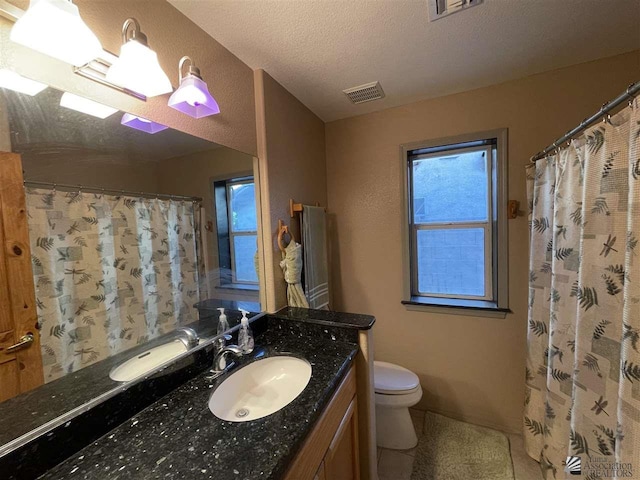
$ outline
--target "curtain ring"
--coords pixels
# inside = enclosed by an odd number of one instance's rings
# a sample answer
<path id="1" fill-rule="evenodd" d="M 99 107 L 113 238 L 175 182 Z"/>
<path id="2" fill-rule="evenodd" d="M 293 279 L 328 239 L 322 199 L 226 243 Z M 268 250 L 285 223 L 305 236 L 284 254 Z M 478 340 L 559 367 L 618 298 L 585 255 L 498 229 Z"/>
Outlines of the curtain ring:
<path id="1" fill-rule="evenodd" d="M 630 92 L 631 92 L 631 90 L 634 86 L 636 84 L 632 83 L 630 84 L 629 84 L 626 90 L 626 93 L 627 95 L 632 97 L 633 98 Z"/>
<path id="2" fill-rule="evenodd" d="M 604 103 L 601 108 L 600 110 L 603 116 L 603 123 L 607 123 L 611 124 L 610 119 L 610 114 L 607 113 L 606 110 L 608 103 Z"/>

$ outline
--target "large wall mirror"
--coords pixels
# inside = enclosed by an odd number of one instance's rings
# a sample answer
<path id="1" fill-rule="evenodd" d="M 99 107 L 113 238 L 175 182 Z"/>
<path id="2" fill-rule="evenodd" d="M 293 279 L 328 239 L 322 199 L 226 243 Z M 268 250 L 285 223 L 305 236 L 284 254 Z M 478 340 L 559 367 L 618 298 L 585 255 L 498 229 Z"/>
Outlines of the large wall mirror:
<path id="1" fill-rule="evenodd" d="M 40 364 L 19 367 L 42 369 L 44 383 L 26 393 L 11 383 L 14 365 L 5 359 L 0 362 L 0 449 L 48 423 L 150 373 L 238 324 L 242 308 L 254 315 L 260 311 L 260 260 L 258 254 L 257 173 L 251 156 L 110 108 L 88 115 L 81 99 L 49 87 L 33 96 L 0 88 L 0 151 L 19 153 L 22 163 L 40 341 Z M 221 308 L 226 309 L 228 325 L 218 323 Z"/>

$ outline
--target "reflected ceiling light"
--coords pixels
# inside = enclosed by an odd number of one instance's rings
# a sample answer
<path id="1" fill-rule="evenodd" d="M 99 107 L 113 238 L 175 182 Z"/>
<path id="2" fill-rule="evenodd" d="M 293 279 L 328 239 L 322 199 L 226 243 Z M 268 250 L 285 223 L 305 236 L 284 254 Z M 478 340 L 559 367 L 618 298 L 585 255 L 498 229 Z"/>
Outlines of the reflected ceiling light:
<path id="1" fill-rule="evenodd" d="M 10 89 L 17 92 L 33 96 L 47 88 L 47 85 L 27 78 L 7 69 L 0 69 L 0 87 Z"/>
<path id="2" fill-rule="evenodd" d="M 218 104 L 209 91 L 207 85 L 202 79 L 200 71 L 194 64 L 190 57 L 184 55 L 179 63 L 179 78 L 180 84 L 178 88 L 171 96 L 167 105 L 194 118 L 200 118 L 220 113 Z M 183 79 L 182 73 L 183 67 L 187 61 L 189 62 L 187 74 Z"/>
<path id="3" fill-rule="evenodd" d="M 97 37 L 82 20 L 79 14 L 78 7 L 69 0 L 31 0 L 29 8 L 17 21 L 11 30 L 10 39 L 15 42 L 45 54 L 76 66 L 81 66 L 98 57 L 102 51 L 102 47 Z"/>
<path id="4" fill-rule="evenodd" d="M 122 125 L 142 131 L 150 134 L 154 134 L 161 131 L 168 129 L 168 127 L 158 123 L 127 113 L 125 113 L 122 118 L 121 123 Z"/>
<path id="5" fill-rule="evenodd" d="M 119 110 L 71 93 L 65 92 L 62 96 L 60 102 L 61 106 L 103 119 L 117 112 Z"/>
<path id="6" fill-rule="evenodd" d="M 147 46 L 147 37 L 140 30 L 140 26 L 137 20 L 129 17 L 124 23 L 122 31 L 123 44 L 121 48 L 119 57 L 109 69 L 106 75 L 106 80 L 117 85 L 149 97 L 155 96 L 171 92 L 172 88 L 170 81 L 158 62 L 157 54 Z"/>

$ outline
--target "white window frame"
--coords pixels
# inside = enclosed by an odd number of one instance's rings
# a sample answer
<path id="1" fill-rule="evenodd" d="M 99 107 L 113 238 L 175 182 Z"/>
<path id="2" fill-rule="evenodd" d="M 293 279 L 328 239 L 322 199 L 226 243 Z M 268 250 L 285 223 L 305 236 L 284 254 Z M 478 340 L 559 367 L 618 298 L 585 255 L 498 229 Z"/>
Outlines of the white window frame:
<path id="1" fill-rule="evenodd" d="M 404 278 L 404 297 L 402 302 L 409 309 L 440 311 L 443 307 L 449 314 L 453 308 L 456 313 L 475 315 L 480 311 L 496 312 L 496 316 L 503 316 L 508 311 L 508 239 L 506 211 L 507 197 L 507 129 L 494 130 L 401 145 L 402 186 L 404 193 L 404 214 L 402 218 Z M 414 223 L 412 180 L 413 162 L 421 159 L 437 157 L 464 152 L 484 150 L 489 174 L 487 179 L 489 196 L 487 221 L 477 222 L 448 222 Z M 430 229 L 478 228 L 483 228 L 485 232 L 485 292 L 484 296 L 459 295 L 418 292 L 417 237 L 419 230 Z"/>
<path id="2" fill-rule="evenodd" d="M 259 281 L 251 282 L 253 281 L 238 280 L 236 273 L 235 250 L 235 237 L 244 236 L 257 236 L 257 230 L 253 231 L 234 231 L 233 226 L 231 195 L 231 188 L 236 185 L 253 184 L 255 190 L 255 182 L 253 178 L 242 178 L 237 180 L 231 179 L 227 181 L 225 186 L 227 201 L 227 213 L 229 229 L 229 244 L 231 259 L 231 271 L 233 284 L 244 285 L 258 285 Z"/>

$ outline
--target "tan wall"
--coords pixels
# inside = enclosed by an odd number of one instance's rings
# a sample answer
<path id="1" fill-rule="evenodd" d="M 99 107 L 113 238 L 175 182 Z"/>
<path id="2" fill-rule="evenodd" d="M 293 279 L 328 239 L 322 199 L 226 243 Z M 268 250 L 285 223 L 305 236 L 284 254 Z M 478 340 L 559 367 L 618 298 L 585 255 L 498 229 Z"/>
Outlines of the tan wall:
<path id="1" fill-rule="evenodd" d="M 35 155 L 23 155 L 22 160 L 25 180 L 38 181 L 62 184 L 81 185 L 110 189 L 152 193 L 159 193 L 157 162 L 131 162 L 118 157 L 113 157 L 106 155 L 93 155 L 89 153 L 81 157 L 71 157 L 67 154 Z"/>
<path id="2" fill-rule="evenodd" d="M 71 66 L 13 43 L 9 39 L 10 28 L 14 24 L 0 17 L 0 67 L 10 67 L 26 76 L 46 83 L 61 90 L 72 92 L 155 121 L 185 132 L 252 155 L 256 155 L 256 131 L 253 74 L 251 69 L 172 6 L 164 0 L 76 0 L 82 17 L 98 37 L 105 49 L 118 54 L 120 49 L 122 24 L 129 17 L 134 17 L 140 22 L 142 30 L 148 37 L 150 46 L 157 52 L 161 65 L 170 78 L 175 88 L 178 83 L 178 61 L 184 55 L 190 55 L 200 68 L 204 79 L 220 105 L 221 113 L 215 116 L 196 120 L 167 107 L 168 94 L 152 98 L 144 102 L 74 74 Z M 10 0 L 11 4 L 26 9 L 28 2 L 24 0 Z"/>
<path id="3" fill-rule="evenodd" d="M 632 53 L 557 70 L 498 85 L 329 123 L 326 127 L 329 210 L 336 220 L 332 243 L 334 297 L 337 309 L 376 315 L 375 340 L 376 358 L 397 363 L 411 369 L 419 375 L 425 394 L 419 406 L 473 422 L 515 431 L 520 430 L 523 400 L 527 311 L 528 233 L 525 215 L 509 221 L 510 307 L 513 313 L 501 319 L 407 311 L 400 303 L 403 295 L 401 221 L 402 192 L 399 144 L 505 127 L 509 128 L 509 198 L 517 200 L 526 208 L 524 165 L 530 156 L 557 138 L 625 89 L 629 83 L 640 80 L 640 50 Z"/>
<path id="4" fill-rule="evenodd" d="M 227 148 L 219 148 L 182 157 L 172 158 L 158 162 L 158 170 L 159 192 L 202 197 L 207 221 L 212 221 L 213 231 L 205 231 L 208 254 L 208 270 L 213 273 L 210 277 L 211 283 L 210 288 L 214 288 L 219 285 L 219 277 L 216 272 L 219 266 L 215 210 L 215 204 L 213 196 L 213 182 L 217 180 L 237 177 L 247 175 L 253 175 L 253 157 L 238 151 Z M 230 292 L 218 292 L 215 298 L 225 298 L 233 296 L 236 300 L 258 301 L 258 292 L 238 292 L 238 295 L 230 295 Z"/>
<path id="5" fill-rule="evenodd" d="M 286 305 L 286 287 L 279 264 L 281 258 L 276 241 L 279 219 L 291 226 L 296 239 L 300 241 L 298 218 L 291 219 L 289 213 L 289 199 L 293 198 L 296 202 L 325 205 L 327 201 L 324 123 L 299 101 L 264 71 L 258 69 L 255 73 L 256 103 L 258 127 L 258 155 L 260 162 L 262 217 L 263 228 L 267 311 L 274 311 Z"/>

